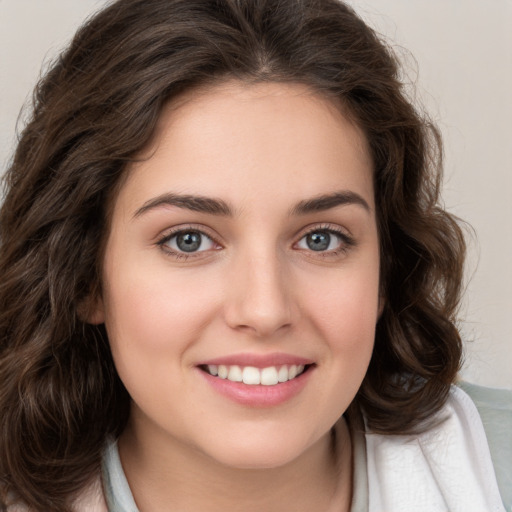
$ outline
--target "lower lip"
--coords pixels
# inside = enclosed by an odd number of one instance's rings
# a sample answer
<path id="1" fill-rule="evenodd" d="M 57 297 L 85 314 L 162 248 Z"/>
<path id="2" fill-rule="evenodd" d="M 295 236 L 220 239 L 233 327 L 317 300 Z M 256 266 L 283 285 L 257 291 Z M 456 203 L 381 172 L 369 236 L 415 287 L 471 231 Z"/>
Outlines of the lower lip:
<path id="1" fill-rule="evenodd" d="M 206 372 L 198 368 L 199 372 L 208 383 L 213 387 L 215 391 L 237 403 L 247 406 L 256 407 L 273 407 L 284 403 L 301 393 L 315 367 L 309 367 L 308 370 L 297 377 L 289 381 L 270 386 L 258 385 L 249 385 L 213 376 Z"/>

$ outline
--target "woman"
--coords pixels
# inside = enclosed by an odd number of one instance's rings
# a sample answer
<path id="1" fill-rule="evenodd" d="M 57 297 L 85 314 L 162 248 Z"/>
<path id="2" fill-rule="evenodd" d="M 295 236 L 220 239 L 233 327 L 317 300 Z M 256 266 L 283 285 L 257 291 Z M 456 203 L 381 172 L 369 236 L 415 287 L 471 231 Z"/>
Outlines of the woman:
<path id="1" fill-rule="evenodd" d="M 33 115 L 23 134 L 7 177 L 7 193 L 0 217 L 1 254 L 0 465 L 3 499 L 10 511 L 25 506 L 35 510 L 256 510 L 503 510 L 482 427 L 470 398 L 452 386 L 460 365 L 461 341 L 454 323 L 461 285 L 464 243 L 457 221 L 439 207 L 440 143 L 436 129 L 403 97 L 394 57 L 352 10 L 335 0 L 270 1 L 119 0 L 95 16 L 78 32 L 70 47 L 39 84 Z"/>

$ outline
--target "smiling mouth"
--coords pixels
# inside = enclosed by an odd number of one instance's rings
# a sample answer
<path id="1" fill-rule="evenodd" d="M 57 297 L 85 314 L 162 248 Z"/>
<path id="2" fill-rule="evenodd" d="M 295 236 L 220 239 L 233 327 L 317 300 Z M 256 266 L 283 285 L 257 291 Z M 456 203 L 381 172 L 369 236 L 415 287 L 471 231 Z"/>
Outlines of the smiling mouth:
<path id="1" fill-rule="evenodd" d="M 308 364 L 306 365 L 286 365 L 272 366 L 261 368 L 257 368 L 253 366 L 225 365 L 201 365 L 200 368 L 210 375 L 218 378 L 249 385 L 254 385 L 273 386 L 293 380 L 308 371 L 313 365 Z"/>

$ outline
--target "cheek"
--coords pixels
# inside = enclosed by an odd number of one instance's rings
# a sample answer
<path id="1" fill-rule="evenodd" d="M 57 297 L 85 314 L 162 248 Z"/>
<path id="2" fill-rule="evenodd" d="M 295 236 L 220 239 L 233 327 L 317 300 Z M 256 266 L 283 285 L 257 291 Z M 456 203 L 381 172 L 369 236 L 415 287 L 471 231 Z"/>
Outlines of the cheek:
<path id="1" fill-rule="evenodd" d="M 323 284 L 317 282 L 311 298 L 311 308 L 315 310 L 315 316 L 318 327 L 332 338 L 337 339 L 341 345 L 349 347 L 353 344 L 357 345 L 359 341 L 372 338 L 378 317 L 379 305 L 378 272 L 366 273 L 359 273 L 355 270 L 348 269 L 340 271 L 338 275 L 327 277 Z"/>
<path id="2" fill-rule="evenodd" d="M 345 391 L 355 394 L 367 370 L 374 346 L 376 324 L 378 319 L 379 301 L 379 280 L 378 265 L 355 267 L 342 269 L 324 280 L 317 280 L 315 290 L 310 296 L 309 305 L 310 317 L 315 329 L 328 346 L 327 359 L 325 363 L 331 368 L 336 387 L 342 385 Z"/>
<path id="3" fill-rule="evenodd" d="M 134 265 L 135 271 L 125 272 L 120 268 L 109 282 L 113 284 L 107 292 L 106 319 L 107 327 L 111 331 L 112 337 L 118 340 L 137 342 L 149 349 L 155 349 L 167 347 L 170 341 L 186 340 L 193 335 L 205 321 L 205 317 L 211 315 L 216 306 L 215 295 L 207 278 L 191 274 L 160 271 L 156 272 L 149 268 L 143 270 L 138 265 Z"/>
<path id="4" fill-rule="evenodd" d="M 134 265 L 128 269 L 118 264 L 114 272 L 110 273 L 109 286 L 105 293 L 105 323 L 117 372 L 135 403 L 143 405 L 145 410 L 165 410 L 169 407 L 166 394 L 155 393 L 155 388 L 180 390 L 187 384 L 187 351 L 199 338 L 203 327 L 215 315 L 216 301 L 211 284 L 204 278 L 197 280 L 175 272 L 155 271 L 151 268 Z"/>
<path id="5" fill-rule="evenodd" d="M 315 287 L 306 295 L 302 289 L 302 297 L 308 296 L 308 301 L 303 303 L 304 310 L 309 310 L 309 316 L 303 315 L 310 323 L 304 328 L 320 338 L 323 348 L 318 370 L 322 377 L 316 381 L 315 398 L 317 406 L 317 417 L 323 419 L 322 428 L 333 425 L 349 406 L 355 397 L 367 371 L 374 345 L 375 331 L 378 315 L 379 292 L 378 283 L 378 265 L 372 264 L 370 267 L 351 265 L 339 269 L 324 278 L 318 277 L 315 281 Z"/>
<path id="6" fill-rule="evenodd" d="M 115 364 L 120 377 L 135 401 L 157 400 L 150 388 L 156 381 L 165 387 L 174 388 L 180 385 L 187 362 L 188 349 L 199 339 L 203 327 L 210 322 L 217 309 L 214 283 L 206 276 L 196 279 L 175 272 L 155 271 L 146 267 L 136 265 L 129 270 L 118 265 L 109 282 L 110 286 L 106 293 L 106 327 Z"/>

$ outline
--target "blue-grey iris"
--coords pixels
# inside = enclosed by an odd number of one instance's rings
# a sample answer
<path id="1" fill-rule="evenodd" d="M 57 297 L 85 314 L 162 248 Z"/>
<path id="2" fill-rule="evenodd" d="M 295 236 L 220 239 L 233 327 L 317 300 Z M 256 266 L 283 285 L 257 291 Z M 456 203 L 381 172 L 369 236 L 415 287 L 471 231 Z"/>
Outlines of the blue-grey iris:
<path id="1" fill-rule="evenodd" d="M 331 237 L 329 233 L 325 232 L 316 232 L 308 234 L 306 238 L 306 242 L 308 246 L 311 250 L 318 251 L 323 251 L 327 249 L 330 245 Z"/>
<path id="2" fill-rule="evenodd" d="M 176 244 L 178 248 L 182 251 L 187 252 L 193 252 L 197 250 L 201 245 L 202 238 L 200 233 L 194 232 L 187 232 L 178 235 L 176 239 Z"/>

